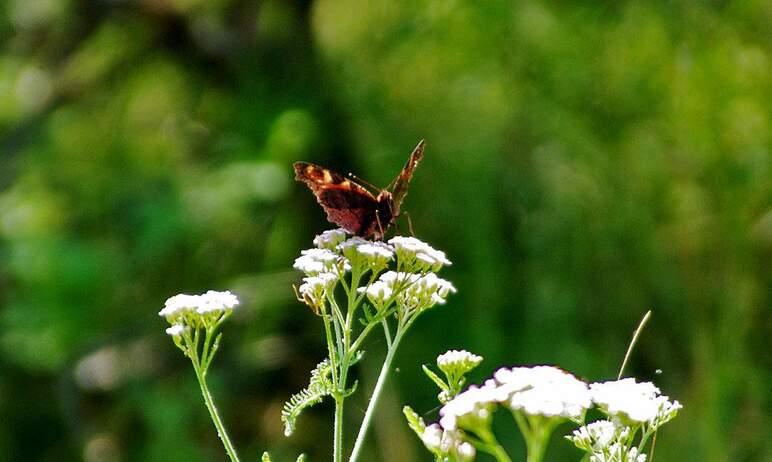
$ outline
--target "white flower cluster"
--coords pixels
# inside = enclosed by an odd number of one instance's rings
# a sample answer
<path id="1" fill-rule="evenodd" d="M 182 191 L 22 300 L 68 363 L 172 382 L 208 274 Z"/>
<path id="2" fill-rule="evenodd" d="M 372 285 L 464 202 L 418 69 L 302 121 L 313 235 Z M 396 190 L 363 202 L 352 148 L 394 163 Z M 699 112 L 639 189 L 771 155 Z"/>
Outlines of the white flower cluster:
<path id="1" fill-rule="evenodd" d="M 640 452 L 637 447 L 628 447 L 628 441 L 632 429 L 616 421 L 600 420 L 581 427 L 565 437 L 577 447 L 589 453 L 589 460 L 595 462 L 645 462 L 647 456 Z"/>
<path id="2" fill-rule="evenodd" d="M 198 295 L 178 294 L 166 300 L 164 308 L 159 311 L 159 315 L 165 318 L 171 326 L 165 332 L 173 337 L 180 336 L 190 328 L 207 327 L 216 322 L 224 316 L 230 314 L 235 307 L 239 305 L 239 299 L 229 291 L 216 291 L 210 290 L 205 293 Z"/>
<path id="3" fill-rule="evenodd" d="M 482 362 L 483 358 L 479 356 L 464 350 L 450 350 L 436 358 L 437 366 L 449 377 L 462 376 L 476 367 Z"/>
<path id="4" fill-rule="evenodd" d="M 390 246 L 382 242 L 374 241 L 369 241 L 360 237 L 353 237 L 337 245 L 339 249 L 346 258 L 354 265 L 362 265 L 363 268 L 370 269 L 377 272 L 385 268 L 394 256 L 394 249 Z"/>
<path id="5" fill-rule="evenodd" d="M 572 442 L 579 448 L 591 453 L 604 451 L 620 441 L 626 440 L 629 436 L 630 428 L 619 423 L 608 420 L 600 420 L 583 426 L 576 430 L 565 438 Z"/>
<path id="6" fill-rule="evenodd" d="M 677 401 L 670 401 L 667 396 L 660 395 L 660 390 L 650 382 L 637 383 L 633 377 L 619 380 L 590 384 L 590 391 L 593 401 L 611 419 L 593 422 L 578 429 L 566 438 L 589 455 L 589 460 L 595 462 L 645 462 L 646 456 L 630 440 L 637 428 L 643 428 L 647 434 L 653 431 L 676 416 L 678 411 L 683 406 Z"/>
<path id="7" fill-rule="evenodd" d="M 570 374 L 557 368 L 549 366 L 502 368 L 495 373 L 493 379 L 488 379 L 482 387 L 473 386 L 453 399 L 440 410 L 441 419 L 439 424 L 448 429 L 455 429 L 459 421 L 466 422 L 471 415 L 473 425 L 488 414 L 494 404 L 502 403 L 514 411 L 519 411 L 528 416 L 541 416 L 549 418 L 581 419 L 592 403 L 587 385 Z"/>
<path id="8" fill-rule="evenodd" d="M 394 302 L 407 310 L 420 310 L 445 302 L 448 295 L 456 291 L 451 283 L 437 276 L 434 272 L 451 263 L 444 253 L 413 237 L 394 237 L 388 243 L 367 240 L 357 236 L 349 237 L 343 229 L 324 231 L 314 239 L 315 248 L 303 250 L 292 266 L 306 275 L 298 291 L 301 300 L 318 312 L 345 273 L 353 270 L 353 274 L 362 274 L 369 271 L 373 278 L 379 277 L 370 284 L 355 289 L 360 293 L 365 293 L 369 301 L 380 309 Z M 394 260 L 399 271 L 385 271 Z"/>
<path id="9" fill-rule="evenodd" d="M 647 454 L 641 453 L 635 446 L 628 449 L 619 443 L 614 443 L 605 451 L 599 451 L 591 453 L 589 459 L 590 462 L 645 462 L 647 458 Z"/>
<path id="10" fill-rule="evenodd" d="M 399 304 L 411 310 L 421 310 L 439 304 L 444 304 L 448 295 L 456 292 L 455 287 L 448 281 L 438 277 L 435 273 L 420 274 L 389 271 L 382 274 L 378 280 L 366 287 L 361 287 L 357 291 L 366 293 L 370 301 L 374 306 L 381 307 L 393 301 L 395 294 Z"/>
<path id="11" fill-rule="evenodd" d="M 414 271 L 418 272 L 429 271 L 438 271 L 444 266 L 451 265 L 444 252 L 435 249 L 423 242 L 413 237 L 396 236 L 387 242 L 392 245 L 396 252 L 400 265 L 400 269 L 409 268 L 407 271 Z"/>
<path id="12" fill-rule="evenodd" d="M 660 390 L 650 382 L 637 383 L 633 377 L 619 380 L 591 384 L 590 389 L 593 401 L 609 416 L 616 418 L 629 425 L 641 424 L 645 423 L 656 428 L 674 418 L 683 406 L 677 401 L 670 401 L 668 397 L 660 394 Z"/>
<path id="13" fill-rule="evenodd" d="M 330 230 L 325 231 L 321 234 L 315 237 L 313 241 L 317 248 L 333 250 L 341 243 L 347 239 L 347 232 L 341 228 L 338 229 Z"/>
<path id="14" fill-rule="evenodd" d="M 463 392 L 459 394 L 441 408 L 440 413 L 441 418 L 439 422 L 443 429 L 450 430 L 457 430 L 459 427 L 472 429 L 481 427 L 485 428 L 488 424 L 495 406 L 498 401 L 498 396 L 495 385 L 487 383 L 481 387 L 473 385 Z"/>
<path id="15" fill-rule="evenodd" d="M 334 287 L 338 280 L 338 276 L 332 273 L 319 273 L 318 275 L 305 277 L 298 290 L 304 302 L 318 311 L 321 306 L 325 301 L 326 296 Z"/>
<path id="16" fill-rule="evenodd" d="M 350 270 L 350 264 L 333 251 L 325 248 L 314 248 L 301 251 L 301 256 L 296 259 L 293 265 L 294 268 L 303 272 L 308 276 L 316 276 L 322 273 L 327 273 L 344 272 Z"/>
<path id="17" fill-rule="evenodd" d="M 510 369 L 499 369 L 494 375 L 494 380 L 497 385 L 500 400 L 508 405 L 512 410 L 521 411 L 528 415 L 540 415 L 546 417 L 557 417 L 578 420 L 583 418 L 585 412 L 592 404 L 591 397 L 587 385 L 569 373 L 553 366 L 537 366 L 535 367 L 517 367 Z"/>
<path id="18" fill-rule="evenodd" d="M 426 448 L 432 452 L 442 457 L 450 456 L 451 460 L 455 460 L 460 462 L 473 461 L 476 455 L 476 448 L 469 443 L 463 440 L 460 431 L 446 430 L 436 423 L 426 427 L 421 437 L 421 439 Z"/>

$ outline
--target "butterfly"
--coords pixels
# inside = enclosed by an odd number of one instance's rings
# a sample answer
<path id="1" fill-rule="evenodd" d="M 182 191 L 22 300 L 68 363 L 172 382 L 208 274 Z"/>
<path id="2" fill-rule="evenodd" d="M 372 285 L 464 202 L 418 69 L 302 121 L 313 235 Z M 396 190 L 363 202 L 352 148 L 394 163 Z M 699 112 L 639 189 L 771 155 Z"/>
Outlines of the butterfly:
<path id="1" fill-rule="evenodd" d="M 327 215 L 327 219 L 352 234 L 363 237 L 372 237 L 377 240 L 382 239 L 386 231 L 399 215 L 402 202 L 407 194 L 409 184 L 415 169 L 423 156 L 425 142 L 421 140 L 410 155 L 405 165 L 397 177 L 385 189 L 373 188 L 379 191 L 375 195 L 352 176 L 347 177 L 324 167 L 308 162 L 294 162 L 295 179 L 304 182 L 311 190 Z"/>

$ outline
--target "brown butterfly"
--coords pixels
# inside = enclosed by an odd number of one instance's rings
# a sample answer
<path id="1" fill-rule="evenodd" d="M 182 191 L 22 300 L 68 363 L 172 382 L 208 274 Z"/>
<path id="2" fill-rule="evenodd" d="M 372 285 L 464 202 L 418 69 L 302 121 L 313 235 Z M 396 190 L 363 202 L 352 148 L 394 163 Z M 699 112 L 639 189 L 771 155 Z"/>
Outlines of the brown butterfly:
<path id="1" fill-rule="evenodd" d="M 406 195 L 413 172 L 422 158 L 425 144 L 422 139 L 410 155 L 406 164 L 398 175 L 386 188 L 378 190 L 377 195 L 375 195 L 352 177 L 347 177 L 328 169 L 312 163 L 296 162 L 294 166 L 296 180 L 304 182 L 311 190 L 326 213 L 328 220 L 355 235 L 377 239 L 382 239 L 386 231 L 400 213 L 400 207 Z"/>

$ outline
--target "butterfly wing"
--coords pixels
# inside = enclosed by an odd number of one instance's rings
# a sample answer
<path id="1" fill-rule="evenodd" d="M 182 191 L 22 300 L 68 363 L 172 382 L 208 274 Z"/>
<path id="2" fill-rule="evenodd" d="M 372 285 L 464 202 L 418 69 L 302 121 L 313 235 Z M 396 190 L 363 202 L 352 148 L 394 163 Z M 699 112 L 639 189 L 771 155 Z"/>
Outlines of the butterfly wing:
<path id="1" fill-rule="evenodd" d="M 326 212 L 328 221 L 334 223 L 353 234 L 362 236 L 371 235 L 379 203 L 375 197 L 364 187 L 340 174 L 315 164 L 304 162 L 295 162 L 294 167 L 296 180 L 304 182 L 314 194 L 318 202 Z"/>
<path id="2" fill-rule="evenodd" d="M 401 204 L 407 194 L 409 185 L 414 171 L 423 156 L 425 144 L 424 140 L 421 140 L 410 155 L 407 162 L 396 179 L 393 181 L 393 185 L 392 195 L 394 216 L 399 214 Z"/>

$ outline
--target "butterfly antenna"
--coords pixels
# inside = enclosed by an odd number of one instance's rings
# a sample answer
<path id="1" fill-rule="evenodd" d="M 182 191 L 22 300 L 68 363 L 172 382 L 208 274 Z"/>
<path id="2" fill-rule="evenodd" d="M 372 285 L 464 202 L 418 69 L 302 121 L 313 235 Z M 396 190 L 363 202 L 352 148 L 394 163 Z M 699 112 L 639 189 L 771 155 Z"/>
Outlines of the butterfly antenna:
<path id="1" fill-rule="evenodd" d="M 375 191 L 380 193 L 381 189 L 374 185 L 366 181 L 361 178 L 350 172 L 346 175 L 350 178 L 356 181 L 356 182 L 369 187 L 373 189 Z"/>

